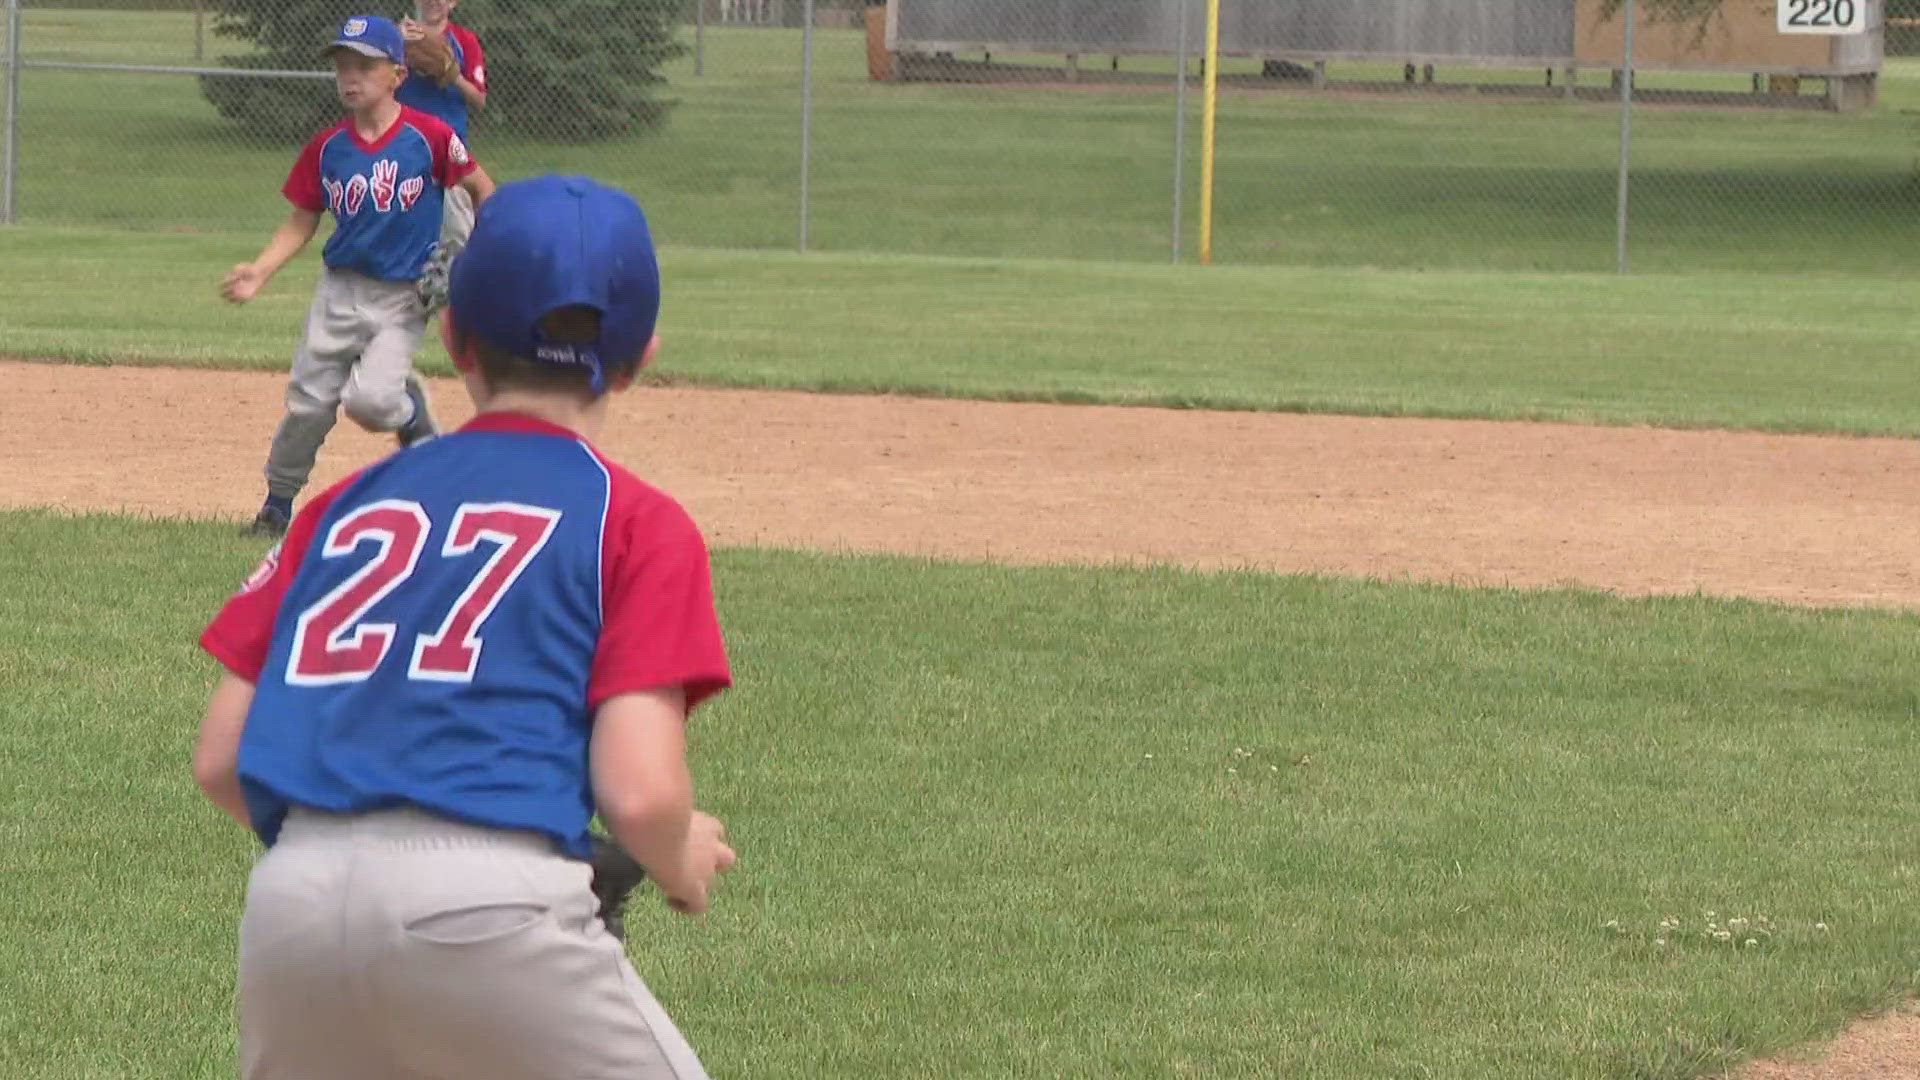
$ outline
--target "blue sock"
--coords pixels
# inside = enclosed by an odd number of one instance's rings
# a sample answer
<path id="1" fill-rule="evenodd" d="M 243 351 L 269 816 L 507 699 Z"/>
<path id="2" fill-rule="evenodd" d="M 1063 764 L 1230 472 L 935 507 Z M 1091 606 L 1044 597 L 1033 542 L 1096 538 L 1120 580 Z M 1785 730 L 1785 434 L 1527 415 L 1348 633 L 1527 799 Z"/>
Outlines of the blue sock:
<path id="1" fill-rule="evenodd" d="M 293 498 L 269 494 L 264 501 L 264 508 L 274 509 L 283 515 L 290 518 L 292 514 Z"/>

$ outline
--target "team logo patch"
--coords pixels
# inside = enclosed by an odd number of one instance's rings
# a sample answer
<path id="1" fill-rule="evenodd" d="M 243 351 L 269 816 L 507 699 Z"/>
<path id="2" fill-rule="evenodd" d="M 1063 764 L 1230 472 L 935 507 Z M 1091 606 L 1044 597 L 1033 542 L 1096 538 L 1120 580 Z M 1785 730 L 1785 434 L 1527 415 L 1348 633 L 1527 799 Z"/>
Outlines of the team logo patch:
<path id="1" fill-rule="evenodd" d="M 347 21 L 343 28 L 343 35 L 347 37 L 358 37 L 364 34 L 367 28 L 367 21 L 362 18 L 354 18 Z"/>
<path id="2" fill-rule="evenodd" d="M 457 134 L 452 134 L 449 140 L 449 156 L 455 164 L 464 166 L 470 162 L 470 155 L 463 142 Z"/>
<path id="3" fill-rule="evenodd" d="M 277 570 L 283 544 L 276 543 L 267 553 L 254 571 L 243 583 L 239 591 L 243 593 L 253 592 L 267 583 L 273 576 Z"/>

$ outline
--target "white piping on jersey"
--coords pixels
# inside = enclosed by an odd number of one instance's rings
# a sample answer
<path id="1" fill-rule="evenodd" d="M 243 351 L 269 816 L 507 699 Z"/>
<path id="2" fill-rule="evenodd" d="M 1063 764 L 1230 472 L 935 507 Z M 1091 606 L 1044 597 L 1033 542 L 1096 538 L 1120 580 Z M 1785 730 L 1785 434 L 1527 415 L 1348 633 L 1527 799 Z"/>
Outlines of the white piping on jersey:
<path id="1" fill-rule="evenodd" d="M 601 472 L 606 484 L 602 513 L 597 539 L 597 560 L 595 580 L 598 615 L 601 626 L 605 627 L 604 604 L 605 572 L 605 545 L 607 521 L 610 514 L 613 485 L 610 472 L 589 443 L 580 438 L 576 443 Z"/>
<path id="2" fill-rule="evenodd" d="M 389 140 L 387 146 L 376 152 L 366 150 L 351 128 L 346 126 L 337 127 L 321 144 L 316 157 L 316 166 L 324 158 L 324 154 L 334 140 L 343 136 L 349 137 L 355 149 L 363 153 L 384 154 L 400 136 L 404 132 L 410 132 L 420 139 L 428 151 L 430 160 L 434 158 L 432 141 L 417 127 L 410 121 L 401 122 L 402 132 L 396 132 L 393 140 Z"/>
<path id="3" fill-rule="evenodd" d="M 430 162 L 430 172 L 439 161 L 434 153 L 432 141 L 418 128 L 410 122 L 403 122 L 402 126 L 406 131 L 410 131 L 419 138 L 428 151 Z"/>
<path id="4" fill-rule="evenodd" d="M 342 136 L 351 136 L 350 131 L 344 127 L 336 127 L 332 133 L 321 144 L 315 159 L 316 169 L 318 170 L 324 160 L 324 154 L 334 140 Z M 322 171 L 323 179 L 325 173 Z"/>

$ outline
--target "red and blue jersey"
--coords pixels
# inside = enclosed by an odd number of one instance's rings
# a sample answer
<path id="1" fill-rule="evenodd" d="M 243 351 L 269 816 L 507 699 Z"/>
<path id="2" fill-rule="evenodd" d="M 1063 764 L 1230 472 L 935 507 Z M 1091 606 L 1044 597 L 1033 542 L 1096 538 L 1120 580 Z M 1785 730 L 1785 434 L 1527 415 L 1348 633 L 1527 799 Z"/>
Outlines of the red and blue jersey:
<path id="1" fill-rule="evenodd" d="M 462 140 L 468 139 L 468 104 L 456 85 L 441 87 L 429 78 L 409 74 L 394 95 L 402 104 L 436 117 L 447 123 Z M 462 75 L 484 94 L 487 89 L 484 52 L 476 36 L 467 28 L 450 23 L 443 36 L 451 48 Z"/>
<path id="2" fill-rule="evenodd" d="M 291 804 L 345 814 L 404 805 L 484 826 L 543 832 L 567 853 L 587 858 L 593 801 L 587 760 L 594 712 L 607 699 L 625 693 L 682 686 L 691 709 L 732 683 L 713 601 L 707 546 L 679 503 L 604 458 L 571 431 L 524 415 L 491 412 L 448 435 L 399 452 L 336 485 L 301 509 L 286 536 L 200 635 L 201 648 L 256 687 L 237 756 L 252 827 L 271 846 Z"/>
<path id="3" fill-rule="evenodd" d="M 337 226 L 321 253 L 324 264 L 331 269 L 352 270 L 380 280 L 399 282 L 417 280 L 440 234 L 446 189 L 456 185 L 477 168 L 462 139 L 442 121 L 404 106 L 392 126 L 375 141 L 362 140 L 349 118 L 315 136 L 300 153 L 281 190 L 293 205 L 313 212 L 331 211 Z"/>

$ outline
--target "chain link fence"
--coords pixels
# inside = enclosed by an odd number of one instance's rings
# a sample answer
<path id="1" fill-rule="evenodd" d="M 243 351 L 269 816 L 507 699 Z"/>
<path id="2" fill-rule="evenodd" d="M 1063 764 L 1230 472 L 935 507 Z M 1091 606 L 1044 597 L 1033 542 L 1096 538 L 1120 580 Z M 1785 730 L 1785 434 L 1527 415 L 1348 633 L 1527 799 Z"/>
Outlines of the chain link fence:
<path id="1" fill-rule="evenodd" d="M 472 117 L 468 142 L 498 180 L 548 170 L 585 171 L 628 188 L 647 206 L 663 243 L 697 247 L 1112 260 L 1194 260 L 1205 228 L 1213 263 L 1519 270 L 1740 270 L 1909 276 L 1911 226 L 1920 195 L 1920 0 L 1860 0 L 1866 32 L 1849 38 L 1778 35 L 1773 0 L 1730 0 L 1706 23 L 1641 22 L 1631 108 L 1622 116 L 1626 40 L 1607 0 L 1221 0 L 1211 215 L 1202 218 L 1205 0 L 677 0 L 462 0 L 453 15 L 486 49 L 489 103 Z M 257 233 L 285 213 L 278 189 L 306 135 L 337 110 L 317 46 L 358 4 L 316 0 L 5 0 L 20 30 L 6 45 L 5 213 L 26 226 Z"/>

